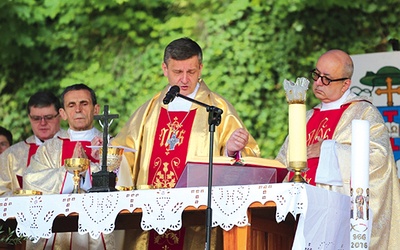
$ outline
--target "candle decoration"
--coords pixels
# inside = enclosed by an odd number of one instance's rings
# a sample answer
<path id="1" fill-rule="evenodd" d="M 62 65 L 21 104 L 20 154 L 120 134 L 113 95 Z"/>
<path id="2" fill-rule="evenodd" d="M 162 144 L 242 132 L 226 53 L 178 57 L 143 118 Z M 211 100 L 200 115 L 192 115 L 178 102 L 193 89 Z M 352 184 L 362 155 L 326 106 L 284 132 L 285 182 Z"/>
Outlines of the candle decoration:
<path id="1" fill-rule="evenodd" d="M 350 249 L 369 249 L 370 229 L 370 219 L 372 220 L 369 209 L 369 132 L 370 125 L 368 121 L 364 120 L 353 120 L 352 123 L 351 160 L 351 171 L 350 194 L 351 201 L 350 214 L 350 222 L 351 226 L 350 235 Z"/>
<path id="2" fill-rule="evenodd" d="M 294 172 L 294 176 L 290 181 L 304 183 L 306 182 L 301 175 L 301 173 L 307 170 L 306 124 L 306 107 L 305 103 L 306 99 L 306 94 L 309 84 L 309 80 L 303 77 L 297 78 L 295 83 L 284 79 L 284 88 L 286 92 L 286 96 L 289 107 L 289 146 L 288 144 L 289 163 L 288 170 Z"/>

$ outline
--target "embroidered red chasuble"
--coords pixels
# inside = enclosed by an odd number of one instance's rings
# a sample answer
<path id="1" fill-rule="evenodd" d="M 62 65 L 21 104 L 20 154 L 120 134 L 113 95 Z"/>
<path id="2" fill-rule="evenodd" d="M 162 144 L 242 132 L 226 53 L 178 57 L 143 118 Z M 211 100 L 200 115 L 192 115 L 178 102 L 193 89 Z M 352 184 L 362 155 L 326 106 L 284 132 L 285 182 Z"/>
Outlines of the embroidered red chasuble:
<path id="1" fill-rule="evenodd" d="M 325 140 L 332 139 L 334 132 L 339 121 L 343 113 L 348 107 L 351 104 L 345 104 L 339 109 L 322 111 L 319 109 L 314 109 L 314 112 L 312 116 L 309 120 L 306 127 L 307 135 L 306 140 L 307 146 L 311 145 L 315 143 L 320 139 Z M 312 185 L 316 186 L 315 180 L 316 172 L 318 165 L 319 161 L 319 157 L 317 158 L 308 158 L 307 163 L 308 170 L 302 173 L 302 175 L 307 182 Z M 290 174 L 293 176 L 293 173 Z"/>
<path id="2" fill-rule="evenodd" d="M 160 114 L 154 140 L 153 149 L 150 161 L 148 184 L 157 188 L 174 188 L 184 169 L 185 168 L 189 141 L 196 110 L 191 110 L 188 112 L 168 112 L 165 108 L 161 108 Z M 149 240 L 149 245 L 148 249 L 157 250 L 179 250 L 183 249 L 184 238 L 185 234 L 185 230 L 182 226 L 181 230 L 175 231 L 167 230 L 163 235 L 159 235 L 153 230 L 150 231 Z"/>
<path id="3" fill-rule="evenodd" d="M 29 147 L 28 156 L 26 164 L 26 166 L 27 168 L 30 164 L 31 157 L 35 154 L 39 146 L 35 143 L 29 143 L 25 141 L 25 142 Z M 19 175 L 16 175 L 20 188 L 23 189 L 23 177 Z"/>

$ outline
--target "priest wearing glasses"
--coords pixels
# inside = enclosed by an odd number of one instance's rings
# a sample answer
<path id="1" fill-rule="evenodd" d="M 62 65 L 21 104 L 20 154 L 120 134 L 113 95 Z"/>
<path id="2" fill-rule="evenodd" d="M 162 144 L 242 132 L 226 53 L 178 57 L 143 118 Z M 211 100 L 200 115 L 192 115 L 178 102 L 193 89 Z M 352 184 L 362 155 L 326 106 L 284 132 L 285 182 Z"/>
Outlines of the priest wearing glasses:
<path id="1" fill-rule="evenodd" d="M 370 249 L 397 249 L 400 243 L 399 237 L 400 231 L 400 194 L 399 181 L 388 131 L 381 114 L 368 97 L 358 96 L 350 90 L 352 76 L 354 68 L 351 57 L 342 50 L 330 50 L 322 55 L 318 60 L 315 69 L 311 71 L 311 76 L 314 81 L 312 87 L 315 96 L 322 102 L 306 113 L 307 124 L 307 163 L 308 171 L 303 173 L 303 177 L 309 184 L 344 194 L 350 195 L 350 183 L 351 175 L 357 175 L 357 173 L 351 173 L 352 120 L 366 120 L 370 123 L 369 132 L 370 137 L 369 150 L 369 203 L 373 219 Z M 288 166 L 288 137 L 277 156 L 277 160 Z"/>
<path id="2" fill-rule="evenodd" d="M 26 139 L 15 144 L 10 147 L 0 155 L 0 165 L 1 169 L 0 174 L 0 194 L 3 196 L 11 196 L 16 190 L 23 189 L 23 175 L 30 163 L 31 157 L 35 154 L 38 147 L 48 140 L 57 136 L 60 132 L 60 126 L 61 118 L 59 114 L 59 110 L 61 106 L 58 98 L 53 93 L 46 91 L 39 91 L 31 96 L 28 101 L 27 108 L 27 112 L 33 134 Z"/>

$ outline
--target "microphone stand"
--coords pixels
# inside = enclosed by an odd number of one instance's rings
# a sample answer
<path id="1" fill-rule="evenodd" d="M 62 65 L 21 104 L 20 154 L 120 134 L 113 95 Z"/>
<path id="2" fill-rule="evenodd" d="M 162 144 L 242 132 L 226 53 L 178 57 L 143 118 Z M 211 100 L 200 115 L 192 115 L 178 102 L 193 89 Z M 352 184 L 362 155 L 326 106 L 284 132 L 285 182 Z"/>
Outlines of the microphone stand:
<path id="1" fill-rule="evenodd" d="M 211 206 L 212 188 L 212 184 L 213 162 L 213 146 L 215 127 L 219 125 L 221 121 L 221 117 L 223 110 L 218 108 L 214 106 L 210 106 L 208 105 L 188 97 L 177 93 L 176 97 L 177 96 L 197 104 L 206 108 L 207 112 L 209 112 L 208 120 L 210 136 L 209 157 L 208 180 L 208 194 L 206 216 L 206 242 L 205 249 L 208 250 L 210 249 L 210 244 L 212 224 L 212 210 Z"/>

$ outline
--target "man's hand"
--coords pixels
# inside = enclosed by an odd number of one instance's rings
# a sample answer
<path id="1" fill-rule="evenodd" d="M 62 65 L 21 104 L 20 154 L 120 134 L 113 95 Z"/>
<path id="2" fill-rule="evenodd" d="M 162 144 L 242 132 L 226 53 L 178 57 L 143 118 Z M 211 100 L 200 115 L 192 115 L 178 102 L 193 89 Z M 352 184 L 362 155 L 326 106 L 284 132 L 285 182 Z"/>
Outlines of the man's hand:
<path id="1" fill-rule="evenodd" d="M 320 137 L 317 142 L 308 146 L 307 149 L 307 159 L 311 158 L 315 158 L 320 157 L 320 153 L 321 147 L 323 141 Z"/>
<path id="2" fill-rule="evenodd" d="M 103 142 L 103 139 L 100 137 L 96 136 L 92 139 L 91 144 L 91 146 L 102 146 Z M 94 159 L 99 160 L 100 158 L 100 152 L 99 154 L 100 150 L 98 149 L 96 149 L 92 148 L 91 153 L 91 155 Z"/>
<path id="3" fill-rule="evenodd" d="M 246 146 L 248 142 L 249 137 L 249 133 L 244 129 L 243 128 L 239 128 L 234 131 L 228 140 L 226 144 L 227 152 L 228 156 L 234 156 Z"/>

